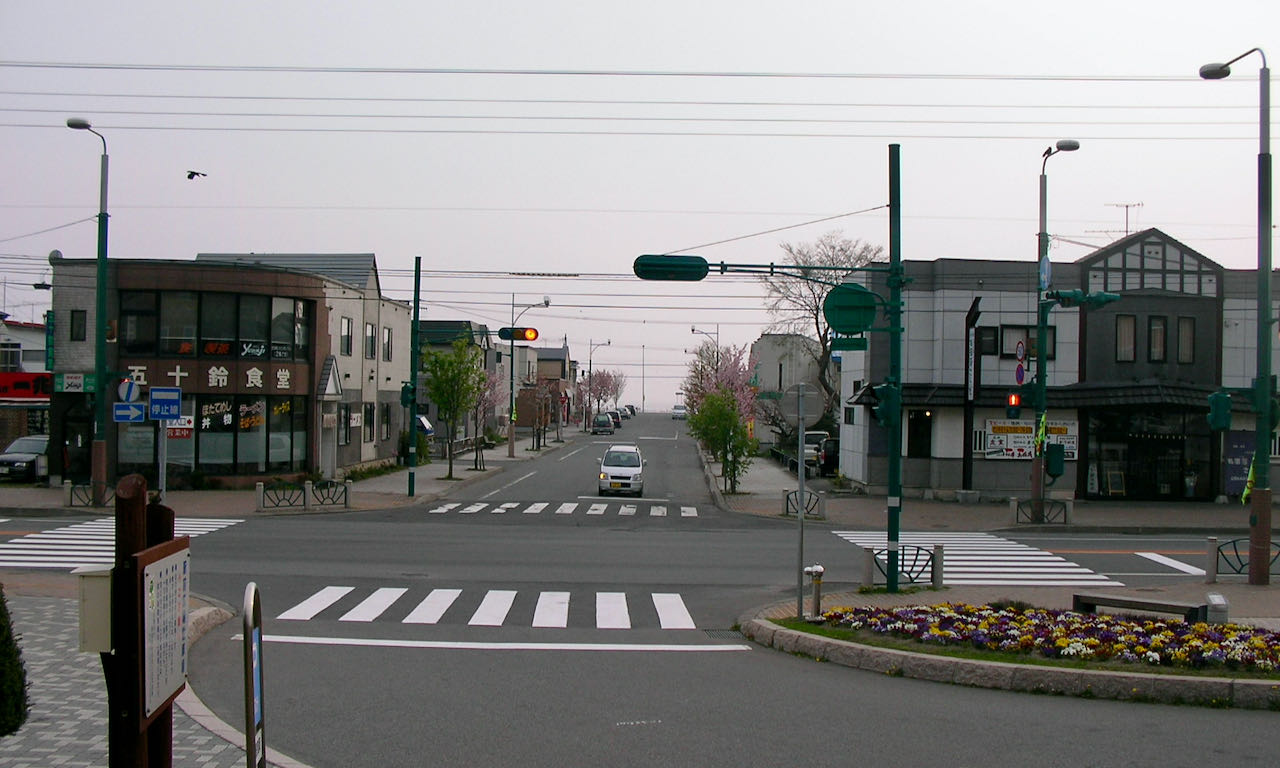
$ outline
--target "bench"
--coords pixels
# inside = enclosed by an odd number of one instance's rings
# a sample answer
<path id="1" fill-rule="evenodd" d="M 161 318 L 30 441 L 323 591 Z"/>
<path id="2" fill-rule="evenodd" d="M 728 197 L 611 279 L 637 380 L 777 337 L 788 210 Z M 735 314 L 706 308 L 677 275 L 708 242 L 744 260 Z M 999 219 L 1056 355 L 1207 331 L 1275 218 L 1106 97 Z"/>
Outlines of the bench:
<path id="1" fill-rule="evenodd" d="M 1073 593 L 1072 609 L 1076 612 L 1096 613 L 1099 605 L 1132 610 L 1162 613 L 1181 614 L 1188 623 L 1206 622 L 1208 618 L 1208 604 L 1198 604 L 1164 600 L 1150 599 L 1125 595 L 1096 593 Z"/>

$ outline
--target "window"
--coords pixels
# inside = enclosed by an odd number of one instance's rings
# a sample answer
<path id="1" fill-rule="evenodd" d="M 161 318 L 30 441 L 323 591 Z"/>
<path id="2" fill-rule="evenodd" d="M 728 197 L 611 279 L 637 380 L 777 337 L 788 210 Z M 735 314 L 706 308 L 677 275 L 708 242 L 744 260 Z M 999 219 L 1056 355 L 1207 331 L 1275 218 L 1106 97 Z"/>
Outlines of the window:
<path id="1" fill-rule="evenodd" d="M 907 444 L 906 449 L 908 458 L 931 458 L 932 427 L 932 415 L 930 411 L 922 410 L 913 410 L 908 412 L 907 427 Z"/>
<path id="2" fill-rule="evenodd" d="M 995 327 L 979 327 L 975 329 L 976 331 L 975 342 L 976 350 L 979 355 L 994 355 L 999 354 L 998 341 L 998 329 Z"/>
<path id="3" fill-rule="evenodd" d="M 197 423 L 199 466 L 201 471 L 212 474 L 228 474 L 234 472 L 236 425 L 234 411 L 234 397 L 201 395 L 198 402 L 198 419 Z"/>
<path id="4" fill-rule="evenodd" d="M 294 397 L 270 397 L 268 401 L 269 411 L 267 426 L 269 431 L 268 438 L 268 453 L 267 458 L 269 471 L 287 471 L 291 469 L 292 453 L 291 443 L 292 433 L 292 409 Z"/>
<path id="5" fill-rule="evenodd" d="M 0 342 L 0 371 L 7 372 L 17 372 L 21 371 L 21 344 L 18 342 L 9 342 Z"/>
<path id="6" fill-rule="evenodd" d="M 258 295 L 246 295 L 240 297 L 239 316 L 239 358 L 261 360 L 268 357 L 271 317 L 271 297 Z"/>
<path id="7" fill-rule="evenodd" d="M 338 432 L 337 439 L 338 445 L 346 445 L 350 444 L 351 434 L 351 406 L 347 403 L 338 403 L 338 422 L 337 426 Z"/>
<path id="8" fill-rule="evenodd" d="M 159 324 L 159 354 L 175 356 L 194 357 L 196 353 L 197 297 L 196 292 L 175 291 L 161 293 Z"/>
<path id="9" fill-rule="evenodd" d="M 389 327 L 383 327 L 382 332 L 382 361 L 392 361 L 392 329 Z"/>
<path id="10" fill-rule="evenodd" d="M 200 311 L 200 329 L 201 339 L 200 354 L 205 357 L 230 357 L 235 354 L 236 348 L 237 298 L 235 294 L 223 293 L 208 293 L 201 296 Z"/>
<path id="11" fill-rule="evenodd" d="M 70 316 L 70 333 L 69 340 L 74 341 L 82 341 L 86 340 L 87 325 L 87 310 L 78 310 L 72 309 Z"/>
<path id="12" fill-rule="evenodd" d="M 120 296 L 120 325 L 118 338 L 122 355 L 153 356 L 156 351 L 156 296 L 155 292 L 131 291 L 121 291 Z"/>
<path id="13" fill-rule="evenodd" d="M 375 422 L 376 416 L 374 403 L 363 403 L 363 419 L 362 438 L 363 442 L 373 442 L 375 433 Z"/>
<path id="14" fill-rule="evenodd" d="M 265 398 L 260 396 L 238 396 L 237 400 L 238 410 L 238 425 L 236 462 L 237 472 L 249 474 L 266 472 L 267 467 L 266 463 L 267 433 L 267 411 Z"/>
<path id="15" fill-rule="evenodd" d="M 373 323 L 365 323 L 364 344 L 364 357 L 367 359 L 375 359 L 377 354 L 377 338 L 376 325 Z"/>
<path id="16" fill-rule="evenodd" d="M 851 407 L 843 407 L 843 423 L 849 425 L 855 424 L 855 415 L 856 409 Z"/>
<path id="17" fill-rule="evenodd" d="M 1115 353 L 1117 362 L 1134 362 L 1136 358 L 1136 315 L 1117 315 L 1115 329 Z"/>
<path id="18" fill-rule="evenodd" d="M 1024 346 L 1026 359 L 1034 359 L 1036 355 L 1036 335 L 1038 330 L 1036 326 L 1001 326 L 1001 340 L 1000 355 L 1004 358 L 1016 358 L 1018 342 L 1022 342 Z M 1050 325 L 1046 330 L 1047 359 L 1052 360 L 1056 358 L 1056 328 Z"/>
<path id="19" fill-rule="evenodd" d="M 300 360 L 308 360 L 310 356 L 310 304 L 298 299 L 295 303 L 294 312 L 294 358 Z"/>
<path id="20" fill-rule="evenodd" d="M 1195 317 L 1178 317 L 1177 363 L 1181 364 L 1193 364 L 1195 360 Z"/>
<path id="21" fill-rule="evenodd" d="M 391 403 L 379 403 L 379 439 L 385 441 L 389 439 L 391 434 Z"/>
<path id="22" fill-rule="evenodd" d="M 270 359 L 274 361 L 287 361 L 293 359 L 293 344 L 295 333 L 295 300 L 287 298 L 275 297 L 271 299 L 270 342 Z"/>
<path id="23" fill-rule="evenodd" d="M 353 333 L 353 320 L 348 317 L 342 317 L 340 324 L 340 346 L 339 350 L 341 355 L 348 356 L 352 355 Z"/>
<path id="24" fill-rule="evenodd" d="M 1148 358 L 1150 362 L 1165 362 L 1167 358 L 1167 318 L 1162 316 L 1153 316 L 1148 318 Z"/>

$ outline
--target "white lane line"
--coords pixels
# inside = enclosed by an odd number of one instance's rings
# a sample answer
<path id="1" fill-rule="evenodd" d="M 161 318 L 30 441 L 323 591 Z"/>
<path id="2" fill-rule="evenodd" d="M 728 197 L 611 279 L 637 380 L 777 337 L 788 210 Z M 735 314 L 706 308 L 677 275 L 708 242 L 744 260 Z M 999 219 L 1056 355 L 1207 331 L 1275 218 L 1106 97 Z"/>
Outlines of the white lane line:
<path id="1" fill-rule="evenodd" d="M 569 651 L 592 652 L 736 652 L 753 650 L 751 645 L 743 644 L 696 645 L 666 644 L 581 643 L 483 642 L 463 642 L 324 637 L 314 637 L 279 635 L 267 635 L 263 638 L 266 642 L 309 645 L 354 646 L 425 649 L 512 651 Z M 232 636 L 232 641 L 243 641 L 243 634 Z"/>
<path id="2" fill-rule="evenodd" d="M 1182 562 L 1154 552 L 1135 552 L 1136 555 L 1185 573 L 1193 575 L 1205 575 L 1205 570 Z"/>
<path id="3" fill-rule="evenodd" d="M 326 586 L 315 594 L 276 617 L 279 620 L 308 620 L 327 608 L 354 589 L 353 587 L 333 586 Z"/>
<path id="4" fill-rule="evenodd" d="M 538 514 L 544 510 L 550 503 L 538 502 L 531 505 L 522 511 L 525 514 Z"/>
<path id="5" fill-rule="evenodd" d="M 479 606 L 468 623 L 473 626 L 501 626 L 507 615 L 513 603 L 517 593 L 515 590 L 489 590 Z"/>
<path id="6" fill-rule="evenodd" d="M 630 629 L 631 625 L 626 599 L 626 594 L 622 592 L 598 592 L 596 596 L 596 625 L 598 629 Z"/>
<path id="7" fill-rule="evenodd" d="M 574 512 L 578 505 L 577 503 L 561 503 L 554 513 L 558 515 L 571 514 Z"/>
<path id="8" fill-rule="evenodd" d="M 619 511 L 619 515 L 626 516 L 634 516 L 636 513 L 636 506 L 632 504 L 625 504 L 621 506 Z"/>
<path id="9" fill-rule="evenodd" d="M 541 592 L 535 611 L 532 627 L 543 628 L 567 628 L 570 592 Z"/>
<path id="10" fill-rule="evenodd" d="M 447 503 L 428 510 L 428 514 L 443 514 L 459 506 L 459 503 Z"/>
<path id="11" fill-rule="evenodd" d="M 696 629 L 694 622 L 685 605 L 680 595 L 676 593 L 652 593 L 652 599 L 660 621 L 660 626 L 664 629 Z"/>
<path id="12" fill-rule="evenodd" d="M 415 624 L 436 624 L 461 593 L 460 589 L 438 589 L 433 590 L 419 605 L 405 617 L 402 623 Z"/>
<path id="13" fill-rule="evenodd" d="M 520 502 L 509 502 L 498 505 L 490 510 L 490 514 L 503 514 L 508 510 L 513 509 L 519 506 Z"/>
<path id="14" fill-rule="evenodd" d="M 697 510 L 695 507 L 683 506 L 679 509 L 681 509 L 681 517 L 697 517 Z"/>
<path id="15" fill-rule="evenodd" d="M 574 450 L 558 459 L 559 462 L 562 462 L 567 459 L 586 449 L 585 446 L 578 449 Z"/>
<path id="16" fill-rule="evenodd" d="M 470 505 L 460 510 L 459 509 L 459 514 L 473 514 L 482 510 L 489 505 L 487 502 L 478 502 Z"/>
<path id="17" fill-rule="evenodd" d="M 666 506 L 658 505 L 650 507 L 650 516 L 659 517 L 663 517 L 667 516 L 667 510 Z"/>
<path id="18" fill-rule="evenodd" d="M 595 503 L 590 506 L 587 511 L 586 515 L 603 515 L 607 505 L 603 503 Z"/>
<path id="19" fill-rule="evenodd" d="M 524 480 L 536 474 L 536 471 L 532 471 L 511 482 L 481 497 L 487 499 L 487 498 L 515 485 Z"/>
<path id="20" fill-rule="evenodd" d="M 369 622 L 375 620 L 402 596 L 408 590 L 404 588 L 380 588 L 341 617 L 338 621 Z"/>

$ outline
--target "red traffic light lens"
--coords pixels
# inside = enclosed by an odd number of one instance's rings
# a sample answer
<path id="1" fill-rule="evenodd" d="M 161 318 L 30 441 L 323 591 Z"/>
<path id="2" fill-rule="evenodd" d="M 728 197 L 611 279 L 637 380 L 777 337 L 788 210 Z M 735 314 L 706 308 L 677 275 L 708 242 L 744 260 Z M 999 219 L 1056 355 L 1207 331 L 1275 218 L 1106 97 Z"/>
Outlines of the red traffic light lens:
<path id="1" fill-rule="evenodd" d="M 1012 407 L 1019 407 L 1021 404 L 1021 395 L 1017 393 L 1009 393 L 1007 397 L 1007 406 Z"/>
<path id="2" fill-rule="evenodd" d="M 517 329 L 519 339 L 527 341 L 532 341 L 537 339 L 539 335 L 537 329 L 533 328 L 524 328 L 522 329 Z"/>

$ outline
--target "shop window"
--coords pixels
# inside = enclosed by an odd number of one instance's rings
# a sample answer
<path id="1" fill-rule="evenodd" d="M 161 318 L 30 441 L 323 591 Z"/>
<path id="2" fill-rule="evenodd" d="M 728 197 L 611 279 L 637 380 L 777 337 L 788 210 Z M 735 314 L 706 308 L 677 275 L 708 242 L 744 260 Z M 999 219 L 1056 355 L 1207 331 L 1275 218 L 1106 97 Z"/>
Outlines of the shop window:
<path id="1" fill-rule="evenodd" d="M 340 343 L 339 350 L 341 355 L 348 356 L 352 355 L 353 333 L 353 320 L 348 317 L 342 317 L 340 323 Z"/>
<path id="2" fill-rule="evenodd" d="M 85 341 L 87 337 L 87 310 L 77 310 L 73 309 L 70 313 L 70 330 L 69 341 Z"/>
<path id="3" fill-rule="evenodd" d="M 376 416 L 374 403 L 363 403 L 363 417 L 362 438 L 363 442 L 373 442 L 375 433 L 375 420 Z"/>
<path id="4" fill-rule="evenodd" d="M 196 421 L 198 462 L 199 469 L 208 474 L 231 474 L 235 467 L 235 441 L 237 424 L 235 419 L 234 398 L 227 396 L 207 396 L 200 396 Z"/>
<path id="5" fill-rule="evenodd" d="M 1115 353 L 1117 362 L 1134 362 L 1136 358 L 1136 315 L 1117 315 L 1115 327 Z"/>
<path id="6" fill-rule="evenodd" d="M 237 437 L 236 468 L 238 472 L 245 474 L 262 473 L 266 471 L 267 426 L 267 411 L 265 398 L 256 396 L 238 396 L 237 401 Z"/>
<path id="7" fill-rule="evenodd" d="M 307 440 L 308 430 L 308 405 L 306 397 L 296 396 L 292 398 L 292 460 L 294 470 L 305 471 L 307 467 L 308 444 Z"/>
<path id="8" fill-rule="evenodd" d="M 300 360 L 310 360 L 310 331 L 311 327 L 310 316 L 310 303 L 298 299 L 294 307 L 294 358 Z"/>
<path id="9" fill-rule="evenodd" d="M 1178 317 L 1177 363 L 1182 364 L 1193 364 L 1195 360 L 1195 317 Z"/>
<path id="10" fill-rule="evenodd" d="M 295 332 L 295 303 L 293 299 L 278 297 L 273 297 L 271 301 L 270 344 L 270 359 L 274 361 L 290 361 L 293 357 L 293 344 Z"/>
<path id="11" fill-rule="evenodd" d="M 338 403 L 338 430 L 337 439 L 338 445 L 349 445 L 351 441 L 351 421 L 352 417 L 350 404 L 346 403 Z"/>
<path id="12" fill-rule="evenodd" d="M 391 403 L 379 403 L 379 439 L 383 441 L 390 439 L 391 433 Z"/>
<path id="13" fill-rule="evenodd" d="M 204 357 L 223 358 L 232 357 L 236 351 L 237 295 L 228 293 L 208 293 L 202 295 L 200 305 L 200 354 Z"/>
<path id="14" fill-rule="evenodd" d="M 160 299 L 159 334 L 159 354 L 169 356 L 194 357 L 196 352 L 197 302 L 197 293 L 172 291 L 162 293 Z"/>
<path id="15" fill-rule="evenodd" d="M 167 472 L 171 482 L 178 478 L 188 478 L 195 466 L 195 443 L 194 430 L 190 427 L 179 427 L 176 422 L 169 422 L 169 438 L 166 448 Z M 195 395 L 184 395 L 181 404 L 181 415 L 194 421 L 197 404 Z"/>
<path id="16" fill-rule="evenodd" d="M 392 329 L 389 327 L 383 327 L 382 332 L 382 361 L 392 361 Z"/>
<path id="17" fill-rule="evenodd" d="M 908 412 L 907 431 L 907 444 L 906 449 L 908 458 L 930 458 L 932 454 L 932 415 L 930 410 L 912 410 Z"/>
<path id="18" fill-rule="evenodd" d="M 121 291 L 120 296 L 120 323 L 118 339 L 122 354 L 138 356 L 154 356 L 156 352 L 157 331 L 156 296 L 155 292 L 131 291 Z"/>
<path id="19" fill-rule="evenodd" d="M 376 358 L 377 352 L 377 340 L 376 325 L 373 323 L 365 323 L 364 338 L 364 358 L 371 360 Z"/>
<path id="20" fill-rule="evenodd" d="M 267 467 L 269 471 L 287 471 L 291 470 L 292 454 L 292 410 L 294 397 L 268 397 L 269 412 L 267 421 L 268 441 Z M 290 312 L 290 322 L 292 318 L 292 312 Z"/>
<path id="21" fill-rule="evenodd" d="M 238 356 L 242 359 L 262 360 L 267 358 L 268 352 L 270 325 L 271 297 L 256 295 L 245 295 L 240 297 L 239 316 L 239 345 Z"/>
<path id="22" fill-rule="evenodd" d="M 1153 362 L 1165 362 L 1167 358 L 1167 318 L 1162 316 L 1153 316 L 1148 318 L 1148 361 Z"/>

